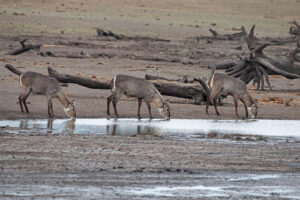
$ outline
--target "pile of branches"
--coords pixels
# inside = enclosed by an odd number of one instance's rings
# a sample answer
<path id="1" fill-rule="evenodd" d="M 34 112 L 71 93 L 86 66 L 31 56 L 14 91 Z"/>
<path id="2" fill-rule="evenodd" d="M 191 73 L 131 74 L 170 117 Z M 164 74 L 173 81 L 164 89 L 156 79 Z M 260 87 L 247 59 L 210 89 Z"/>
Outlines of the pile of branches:
<path id="1" fill-rule="evenodd" d="M 273 58 L 269 56 L 264 54 L 263 50 L 267 47 L 271 45 L 279 45 L 282 43 L 277 43 L 265 42 L 255 37 L 254 34 L 255 25 L 253 25 L 249 33 L 245 37 L 250 54 L 247 58 L 243 58 L 238 55 L 239 61 L 235 62 L 222 63 L 216 66 L 217 69 L 224 69 L 227 74 L 232 76 L 236 78 L 240 78 L 242 80 L 247 84 L 253 80 L 257 85 L 257 90 L 264 90 L 264 85 L 265 81 L 266 81 L 270 90 L 272 89 L 268 76 L 269 75 L 280 75 L 285 77 L 289 79 L 295 79 L 300 78 L 300 59 L 297 55 L 300 51 L 300 41 L 298 41 L 295 49 L 291 51 L 287 57 L 283 59 Z"/>

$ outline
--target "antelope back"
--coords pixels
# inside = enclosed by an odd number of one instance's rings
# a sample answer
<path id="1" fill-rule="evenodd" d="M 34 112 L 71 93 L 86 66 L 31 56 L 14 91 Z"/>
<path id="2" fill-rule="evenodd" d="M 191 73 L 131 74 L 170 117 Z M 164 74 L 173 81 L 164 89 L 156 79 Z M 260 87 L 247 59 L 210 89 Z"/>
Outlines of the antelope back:
<path id="1" fill-rule="evenodd" d="M 117 75 L 112 81 L 112 91 L 117 92 L 121 92 L 130 97 L 136 97 L 145 99 L 149 99 L 153 98 L 156 93 L 156 89 L 152 83 L 144 79 L 125 75 Z"/>
<path id="2" fill-rule="evenodd" d="M 59 82 L 55 78 L 47 76 L 44 75 L 39 73 L 29 71 L 27 72 L 26 72 L 20 76 L 20 85 L 23 87 L 30 87 L 34 93 L 53 95 L 56 94 L 60 89 L 60 87 Z"/>

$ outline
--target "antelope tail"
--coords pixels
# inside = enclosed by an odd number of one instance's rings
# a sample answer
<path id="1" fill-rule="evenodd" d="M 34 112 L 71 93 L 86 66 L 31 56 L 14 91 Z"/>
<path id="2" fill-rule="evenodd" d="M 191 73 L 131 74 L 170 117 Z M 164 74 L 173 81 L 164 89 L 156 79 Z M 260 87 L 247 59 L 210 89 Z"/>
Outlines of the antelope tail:
<path id="1" fill-rule="evenodd" d="M 5 66 L 7 69 L 15 74 L 19 75 L 20 76 L 22 74 L 24 74 L 24 72 L 18 69 L 17 69 L 10 64 L 6 64 Z"/>
<path id="2" fill-rule="evenodd" d="M 212 67 L 211 75 L 210 76 L 208 80 L 208 85 L 210 88 L 211 89 L 212 89 L 214 76 L 216 69 L 216 67 Z"/>

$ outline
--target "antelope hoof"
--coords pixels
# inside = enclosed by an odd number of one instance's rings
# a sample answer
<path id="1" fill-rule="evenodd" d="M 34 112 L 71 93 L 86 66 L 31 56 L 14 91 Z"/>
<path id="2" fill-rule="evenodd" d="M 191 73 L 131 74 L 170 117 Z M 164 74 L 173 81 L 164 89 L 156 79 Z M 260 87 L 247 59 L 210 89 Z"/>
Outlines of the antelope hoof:
<path id="1" fill-rule="evenodd" d="M 141 120 L 141 116 L 138 116 L 138 120 Z"/>
<path id="2" fill-rule="evenodd" d="M 107 117 L 107 120 L 110 120 L 110 115 L 107 115 L 106 119 Z"/>
<path id="3" fill-rule="evenodd" d="M 216 113 L 219 117 L 220 113 L 219 112 Z"/>

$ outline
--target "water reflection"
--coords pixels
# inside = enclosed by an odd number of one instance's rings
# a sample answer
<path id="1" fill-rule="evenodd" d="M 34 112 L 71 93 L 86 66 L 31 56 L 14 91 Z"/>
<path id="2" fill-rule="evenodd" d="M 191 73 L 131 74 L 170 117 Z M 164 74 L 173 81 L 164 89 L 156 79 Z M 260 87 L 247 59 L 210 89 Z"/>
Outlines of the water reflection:
<path id="1" fill-rule="evenodd" d="M 78 118 L 75 120 L 57 119 L 41 120 L 6 120 L 0 121 L 0 133 L 33 134 L 89 134 L 100 134 L 118 136 L 122 135 L 127 136 L 150 135 L 165 136 L 169 136 L 181 139 L 226 139 L 254 141 L 258 141 L 265 140 L 265 137 L 294 137 L 298 140 L 300 137 L 300 120 L 212 120 L 190 119 L 172 119 L 168 121 L 156 119 L 150 121 L 145 119 L 140 120 L 134 119 L 120 119 L 116 120 L 98 119 L 83 119 Z"/>
<path id="2" fill-rule="evenodd" d="M 19 126 L 15 126 L 14 124 L 10 124 L 7 126 L 12 127 L 14 127 L 14 129 L 9 129 L 11 130 L 7 132 L 15 133 L 19 133 L 44 134 L 57 134 L 61 133 L 66 134 L 73 134 L 75 129 L 75 120 L 71 119 L 72 120 L 60 120 L 48 119 L 47 121 L 43 120 L 20 120 L 19 122 Z M 15 128 L 19 128 L 18 130 Z"/>
<path id="3" fill-rule="evenodd" d="M 145 135 L 152 135 L 159 136 L 161 135 L 160 130 L 154 127 L 142 125 L 131 126 L 125 125 L 120 125 L 116 123 L 117 124 L 107 124 L 106 127 L 106 134 L 115 136 L 118 135 L 128 135 L 132 136 Z"/>

